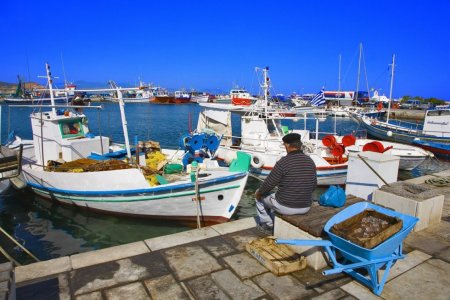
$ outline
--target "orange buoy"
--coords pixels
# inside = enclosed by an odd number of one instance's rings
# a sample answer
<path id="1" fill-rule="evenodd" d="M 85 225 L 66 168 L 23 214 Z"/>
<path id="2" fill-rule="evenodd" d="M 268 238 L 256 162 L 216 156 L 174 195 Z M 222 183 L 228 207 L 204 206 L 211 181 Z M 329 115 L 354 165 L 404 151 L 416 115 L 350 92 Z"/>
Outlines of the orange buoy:
<path id="1" fill-rule="evenodd" d="M 322 140 L 323 145 L 327 147 L 331 147 L 336 144 L 336 140 L 334 136 L 332 135 L 327 135 L 323 137 Z"/>
<path id="2" fill-rule="evenodd" d="M 382 143 L 378 141 L 374 141 L 369 143 L 368 143 L 363 146 L 363 151 L 370 151 L 379 153 L 383 153 L 385 151 L 384 147 Z"/>
<path id="3" fill-rule="evenodd" d="M 352 135 L 345 135 L 342 139 L 342 144 L 346 147 L 350 146 L 355 145 L 356 139 L 356 137 Z"/>
<path id="4" fill-rule="evenodd" d="M 332 149 L 332 155 L 336 157 L 340 157 L 345 153 L 345 149 L 343 145 L 339 144 L 335 144 Z"/>

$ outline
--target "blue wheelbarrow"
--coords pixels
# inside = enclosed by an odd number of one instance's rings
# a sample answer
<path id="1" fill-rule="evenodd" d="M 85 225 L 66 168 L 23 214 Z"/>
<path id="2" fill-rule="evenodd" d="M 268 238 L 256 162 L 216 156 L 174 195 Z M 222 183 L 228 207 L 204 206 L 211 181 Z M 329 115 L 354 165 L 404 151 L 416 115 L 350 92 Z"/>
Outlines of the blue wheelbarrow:
<path id="1" fill-rule="evenodd" d="M 397 260 L 405 258 L 405 256 L 402 252 L 402 243 L 413 228 L 419 219 L 414 217 L 390 210 L 373 204 L 368 202 L 359 202 L 348 207 L 333 216 L 325 225 L 324 230 L 327 234 L 330 240 L 295 240 L 277 239 L 275 243 L 299 246 L 315 246 L 324 247 L 332 263 L 333 268 L 323 272 L 324 276 L 343 272 L 350 275 L 360 282 L 372 289 L 374 294 L 380 295 L 382 291 L 390 270 Z M 338 224 L 366 210 L 371 209 L 382 214 L 402 220 L 402 226 L 400 230 L 378 245 L 371 249 L 364 248 L 331 232 L 333 225 Z M 380 280 L 377 270 L 385 267 L 385 272 Z M 339 254 L 343 259 L 341 263 L 336 259 Z M 358 272 L 365 269 L 368 274 Z"/>

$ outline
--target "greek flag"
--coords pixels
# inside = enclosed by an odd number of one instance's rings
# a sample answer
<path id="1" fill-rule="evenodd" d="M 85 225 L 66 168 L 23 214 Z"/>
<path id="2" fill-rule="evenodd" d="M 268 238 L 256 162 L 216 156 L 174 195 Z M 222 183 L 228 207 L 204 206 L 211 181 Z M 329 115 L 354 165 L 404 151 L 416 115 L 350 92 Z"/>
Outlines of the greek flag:
<path id="1" fill-rule="evenodd" d="M 325 102 L 324 92 L 322 89 L 319 93 L 314 96 L 311 100 L 311 105 L 314 106 L 320 106 L 324 105 L 326 101 Z"/>

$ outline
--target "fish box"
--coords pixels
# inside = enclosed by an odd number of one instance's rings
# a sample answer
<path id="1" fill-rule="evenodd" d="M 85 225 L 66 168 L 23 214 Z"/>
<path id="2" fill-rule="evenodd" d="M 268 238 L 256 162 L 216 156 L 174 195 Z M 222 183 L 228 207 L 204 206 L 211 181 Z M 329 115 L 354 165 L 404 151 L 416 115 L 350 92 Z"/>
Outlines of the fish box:
<path id="1" fill-rule="evenodd" d="M 285 245 L 281 244 L 275 244 L 275 240 L 271 238 L 260 238 L 262 239 L 253 240 L 246 244 L 246 250 L 263 265 L 273 273 L 278 276 L 284 275 L 296 271 L 301 270 L 306 268 L 306 259 L 292 250 L 292 249 Z"/>
<path id="2" fill-rule="evenodd" d="M 401 230 L 404 222 L 399 218 L 389 216 L 371 209 L 367 209 L 341 222 L 336 224 L 331 227 L 331 232 L 364 248 L 371 249 L 382 243 Z"/>

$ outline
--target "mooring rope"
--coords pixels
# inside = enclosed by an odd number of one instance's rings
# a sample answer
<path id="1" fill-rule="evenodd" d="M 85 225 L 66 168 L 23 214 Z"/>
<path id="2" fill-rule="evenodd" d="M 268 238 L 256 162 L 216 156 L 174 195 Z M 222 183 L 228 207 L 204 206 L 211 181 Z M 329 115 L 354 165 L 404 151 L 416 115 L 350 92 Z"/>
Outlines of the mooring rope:
<path id="1" fill-rule="evenodd" d="M 432 176 L 436 176 L 436 178 L 432 178 L 425 180 L 425 183 L 439 187 L 450 186 L 450 176 L 443 177 L 434 175 Z"/>
<path id="2" fill-rule="evenodd" d="M 24 251 L 31 257 L 36 261 L 39 262 L 40 260 L 36 257 L 28 250 L 18 242 L 2 228 L 0 226 L 0 231 L 3 233 L 13 242 Z M 0 248 L 0 252 L 2 252 L 9 260 L 9 255 L 5 254 Z M 10 261 L 12 259 L 11 257 Z M 14 260 L 13 260 L 14 262 L 16 261 Z"/>

